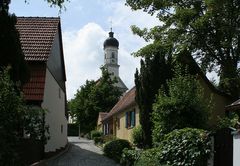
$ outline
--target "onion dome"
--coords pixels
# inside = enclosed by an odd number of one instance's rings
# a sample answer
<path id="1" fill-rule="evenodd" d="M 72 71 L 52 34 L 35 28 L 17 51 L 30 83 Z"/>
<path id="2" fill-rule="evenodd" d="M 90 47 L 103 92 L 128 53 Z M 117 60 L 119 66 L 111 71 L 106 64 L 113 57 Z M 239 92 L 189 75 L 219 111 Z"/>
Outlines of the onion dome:
<path id="1" fill-rule="evenodd" d="M 118 48 L 119 47 L 119 43 L 117 39 L 115 38 L 114 37 L 114 33 L 113 32 L 109 32 L 109 37 L 105 40 L 103 45 L 104 47 L 105 48 L 109 46 L 116 47 Z"/>

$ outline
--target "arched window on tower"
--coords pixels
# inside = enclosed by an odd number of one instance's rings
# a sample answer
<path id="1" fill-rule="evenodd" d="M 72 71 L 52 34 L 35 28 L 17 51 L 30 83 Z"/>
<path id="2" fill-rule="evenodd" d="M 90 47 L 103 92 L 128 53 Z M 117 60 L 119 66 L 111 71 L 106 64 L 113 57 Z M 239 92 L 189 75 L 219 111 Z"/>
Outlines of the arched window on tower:
<path id="1" fill-rule="evenodd" d="M 115 55 L 113 51 L 112 54 L 112 58 L 115 58 Z"/>

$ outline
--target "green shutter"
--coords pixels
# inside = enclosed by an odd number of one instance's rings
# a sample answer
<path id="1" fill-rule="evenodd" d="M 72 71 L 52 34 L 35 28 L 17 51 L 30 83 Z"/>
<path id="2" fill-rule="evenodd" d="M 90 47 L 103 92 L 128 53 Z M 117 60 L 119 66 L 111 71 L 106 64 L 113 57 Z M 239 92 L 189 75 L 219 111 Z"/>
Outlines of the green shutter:
<path id="1" fill-rule="evenodd" d="M 135 126 L 135 110 L 133 111 L 131 111 L 131 127 Z"/>
<path id="2" fill-rule="evenodd" d="M 128 128 L 128 112 L 126 112 L 125 115 L 125 128 Z"/>

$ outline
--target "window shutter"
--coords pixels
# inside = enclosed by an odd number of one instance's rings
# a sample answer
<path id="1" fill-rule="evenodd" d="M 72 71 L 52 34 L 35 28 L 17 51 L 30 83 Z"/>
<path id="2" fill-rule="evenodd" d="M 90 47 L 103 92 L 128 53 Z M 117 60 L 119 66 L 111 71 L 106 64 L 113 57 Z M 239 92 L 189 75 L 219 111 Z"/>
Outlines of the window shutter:
<path id="1" fill-rule="evenodd" d="M 136 122 L 135 118 L 136 120 L 135 108 L 133 112 L 132 111 L 133 115 L 133 125 L 134 127 Z"/>
<path id="2" fill-rule="evenodd" d="M 135 111 L 131 111 L 131 127 L 135 126 Z"/>
<path id="3" fill-rule="evenodd" d="M 125 128 L 128 128 L 128 112 L 126 112 L 125 115 Z"/>

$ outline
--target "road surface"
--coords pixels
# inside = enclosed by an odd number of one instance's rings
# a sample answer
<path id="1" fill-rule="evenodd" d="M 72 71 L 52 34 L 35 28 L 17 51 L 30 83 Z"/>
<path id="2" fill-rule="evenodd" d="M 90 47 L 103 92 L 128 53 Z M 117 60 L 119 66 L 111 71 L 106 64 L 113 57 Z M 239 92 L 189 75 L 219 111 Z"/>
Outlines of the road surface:
<path id="1" fill-rule="evenodd" d="M 116 162 L 104 156 L 103 155 L 103 151 L 102 153 L 101 149 L 94 145 L 92 141 L 83 138 L 79 139 L 78 137 L 68 137 L 68 138 L 70 145 L 69 151 L 65 153 L 56 158 L 51 159 L 46 162 L 46 166 L 119 166 Z"/>

